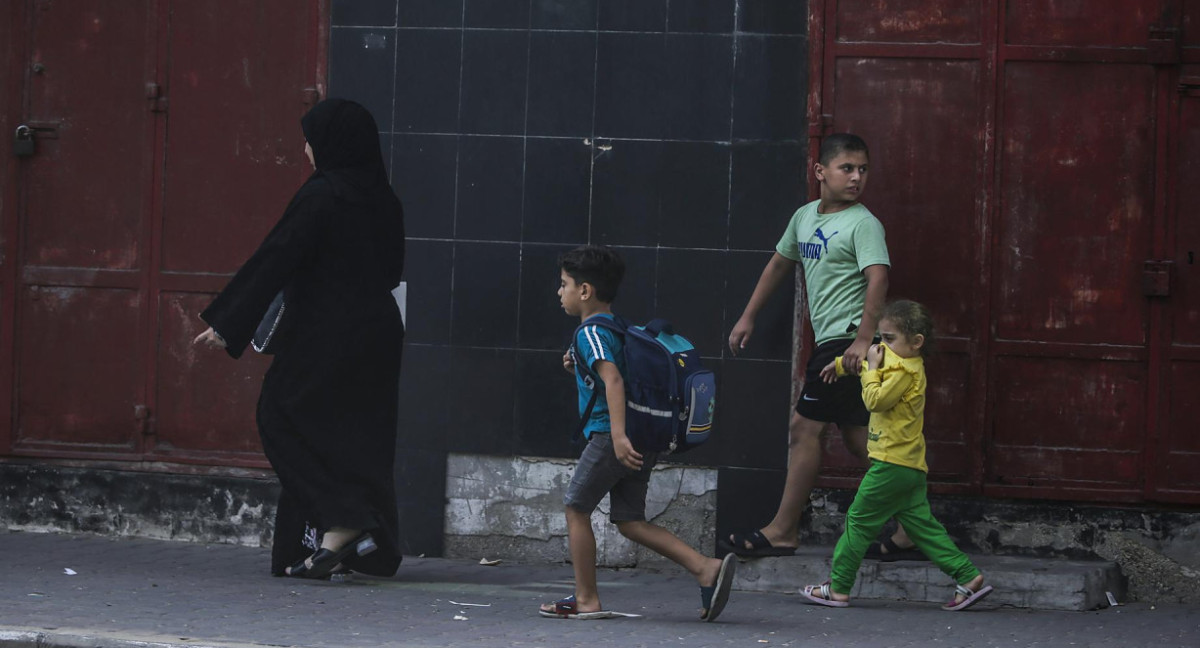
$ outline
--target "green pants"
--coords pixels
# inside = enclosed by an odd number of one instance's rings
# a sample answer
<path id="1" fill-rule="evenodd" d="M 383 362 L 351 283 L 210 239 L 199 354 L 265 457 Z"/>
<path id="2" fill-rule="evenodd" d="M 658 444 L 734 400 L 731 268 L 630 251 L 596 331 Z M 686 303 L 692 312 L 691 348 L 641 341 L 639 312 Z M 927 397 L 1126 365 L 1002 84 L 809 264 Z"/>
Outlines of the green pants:
<path id="1" fill-rule="evenodd" d="M 912 468 L 872 460 L 871 466 L 860 484 L 853 502 L 846 516 L 845 529 L 837 544 L 833 554 L 831 583 L 833 591 L 849 595 L 855 582 L 857 573 L 867 549 L 889 518 L 895 517 L 918 548 L 940 569 L 960 584 L 965 584 L 979 575 L 979 571 L 949 537 L 945 529 L 932 515 L 927 497 L 926 473 Z"/>

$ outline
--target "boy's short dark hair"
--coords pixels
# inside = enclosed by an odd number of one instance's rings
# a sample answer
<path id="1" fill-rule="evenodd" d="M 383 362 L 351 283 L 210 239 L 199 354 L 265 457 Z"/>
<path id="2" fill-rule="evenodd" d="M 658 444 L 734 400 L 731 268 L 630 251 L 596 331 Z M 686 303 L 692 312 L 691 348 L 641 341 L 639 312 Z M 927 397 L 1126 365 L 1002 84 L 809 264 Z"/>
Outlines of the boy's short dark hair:
<path id="1" fill-rule="evenodd" d="M 616 251 L 606 246 L 585 245 L 561 254 L 559 258 L 559 267 L 577 283 L 587 283 L 593 286 L 597 298 L 604 303 L 611 303 L 615 300 L 619 286 L 623 278 L 625 267 L 623 260 Z"/>
<path id="2" fill-rule="evenodd" d="M 864 140 L 859 136 L 848 133 L 837 133 L 825 137 L 821 144 L 819 155 L 819 164 L 827 166 L 839 155 L 846 152 L 861 152 L 869 156 L 869 150 Z"/>

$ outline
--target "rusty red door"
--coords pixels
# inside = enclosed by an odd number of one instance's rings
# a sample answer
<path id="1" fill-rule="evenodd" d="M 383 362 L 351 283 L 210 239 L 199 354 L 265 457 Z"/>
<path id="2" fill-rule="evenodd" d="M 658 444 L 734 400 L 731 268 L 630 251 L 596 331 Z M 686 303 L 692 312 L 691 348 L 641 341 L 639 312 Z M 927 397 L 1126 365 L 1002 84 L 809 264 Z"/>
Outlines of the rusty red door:
<path id="1" fill-rule="evenodd" d="M 12 11 L 26 28 L 13 75 L 20 83 L 19 123 L 32 127 L 36 151 L 10 165 L 6 185 L 16 207 L 4 209 L 6 286 L 4 328 L 11 333 L 11 360 L 2 368 L 12 429 L 3 445 L 14 455 L 101 459 L 197 462 L 218 465 L 262 465 L 252 412 L 264 360 L 232 363 L 219 354 L 198 353 L 189 342 L 202 328 L 196 314 L 271 225 L 306 171 L 297 119 L 314 99 L 323 64 L 318 64 L 325 5 L 278 1 L 193 3 L 162 0 L 56 3 L 28 0 Z"/>
<path id="2" fill-rule="evenodd" d="M 1200 185 L 1200 3 L 1190 2 L 1185 5 L 1182 59 L 1184 64 L 1172 93 L 1178 100 L 1172 111 L 1171 138 L 1169 144 L 1167 197 L 1169 217 L 1164 246 L 1166 251 L 1162 271 L 1166 276 L 1166 295 L 1160 298 L 1165 310 L 1160 324 L 1164 340 L 1160 347 L 1161 365 L 1156 444 L 1149 488 L 1158 499 L 1196 504 L 1200 485 L 1200 435 L 1195 433 L 1200 414 L 1200 314 L 1200 196 L 1193 188 Z"/>
<path id="3" fill-rule="evenodd" d="M 250 352 L 235 364 L 222 353 L 206 352 L 191 345 L 191 339 L 205 328 L 197 316 L 273 225 L 293 193 L 312 170 L 306 158 L 299 119 L 318 97 L 317 80 L 324 71 L 318 53 L 325 24 L 323 5 L 318 1 L 258 0 L 248 9 L 245 2 L 196 2 L 172 0 L 170 24 L 163 26 L 171 45 L 165 59 L 162 84 L 168 100 L 162 180 L 161 228 L 155 232 L 157 256 L 152 288 L 156 298 L 157 338 L 150 340 L 152 424 L 148 430 L 146 451 L 153 459 L 237 465 L 261 463 L 261 452 L 253 415 L 266 358 Z"/>
<path id="4" fill-rule="evenodd" d="M 142 314 L 149 304 L 145 281 L 150 255 L 147 232 L 151 219 L 155 120 L 146 103 L 144 85 L 154 74 L 154 3 L 146 0 L 124 3 L 92 2 L 68 9 L 65 4 L 29 3 L 23 122 L 34 129 L 37 151 L 20 163 L 16 251 L 14 342 L 14 452 L 55 456 L 79 451 L 98 456 L 127 456 L 140 450 L 139 436 L 144 414 L 146 368 L 141 343 L 148 335 Z"/>
<path id="5" fill-rule="evenodd" d="M 1182 12 L 1171 0 L 1113 0 L 1087 3 L 1032 0 L 987 0 L 971 3 L 942 0 L 816 0 L 811 4 L 813 39 L 810 133 L 815 151 L 822 133 L 845 130 L 861 133 L 872 146 L 873 176 L 864 200 L 886 225 L 893 262 L 891 296 L 918 299 L 933 308 L 942 334 L 942 353 L 930 361 L 931 390 L 927 430 L 930 466 L 941 490 L 1011 496 L 1128 501 L 1166 498 L 1154 462 L 1169 459 L 1196 472 L 1196 444 L 1182 440 L 1180 400 L 1158 397 L 1173 382 L 1191 394 L 1200 383 L 1162 365 L 1163 356 L 1189 361 L 1192 338 L 1163 324 L 1172 314 L 1185 312 L 1183 290 L 1156 295 L 1175 214 L 1167 198 L 1169 148 L 1196 117 L 1177 106 Z M 1200 501 L 1200 491 L 1180 473 L 1172 488 L 1182 488 L 1184 500 Z"/>

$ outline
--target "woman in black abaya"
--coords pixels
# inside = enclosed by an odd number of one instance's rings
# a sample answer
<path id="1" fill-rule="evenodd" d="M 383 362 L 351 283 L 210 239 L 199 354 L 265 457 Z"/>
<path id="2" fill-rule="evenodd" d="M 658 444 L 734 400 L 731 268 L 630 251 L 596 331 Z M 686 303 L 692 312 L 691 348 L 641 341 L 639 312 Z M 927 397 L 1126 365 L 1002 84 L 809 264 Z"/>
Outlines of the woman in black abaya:
<path id="1" fill-rule="evenodd" d="M 397 419 L 398 386 L 404 327 L 391 291 L 400 281 L 405 254 L 402 208 L 389 183 L 381 156 L 377 126 L 367 110 L 355 102 L 333 99 L 320 102 L 301 119 L 308 157 L 316 169 L 292 199 L 282 217 L 256 251 L 200 317 L 211 326 L 195 342 L 224 348 L 235 359 L 242 354 L 276 294 L 283 290 L 287 308 L 271 346 L 276 356 L 265 376 L 257 408 L 257 422 L 265 452 L 283 487 L 277 513 L 271 568 L 273 574 L 324 579 L 337 567 L 383 576 L 393 576 L 401 562 L 393 474 Z"/>

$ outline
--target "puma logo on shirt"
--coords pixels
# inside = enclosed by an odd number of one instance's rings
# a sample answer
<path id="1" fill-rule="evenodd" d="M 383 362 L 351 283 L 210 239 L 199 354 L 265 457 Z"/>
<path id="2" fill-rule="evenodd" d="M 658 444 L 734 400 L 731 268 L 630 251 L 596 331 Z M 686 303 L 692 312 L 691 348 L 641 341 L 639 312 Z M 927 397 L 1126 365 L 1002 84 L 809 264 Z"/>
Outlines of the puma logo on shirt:
<path id="1" fill-rule="evenodd" d="M 823 254 L 828 252 L 829 244 L 830 240 L 839 233 L 838 230 L 827 236 L 826 236 L 820 228 L 817 228 L 813 235 L 820 240 L 820 243 L 814 243 L 810 242 L 801 244 L 800 251 L 802 258 L 820 260 Z"/>

